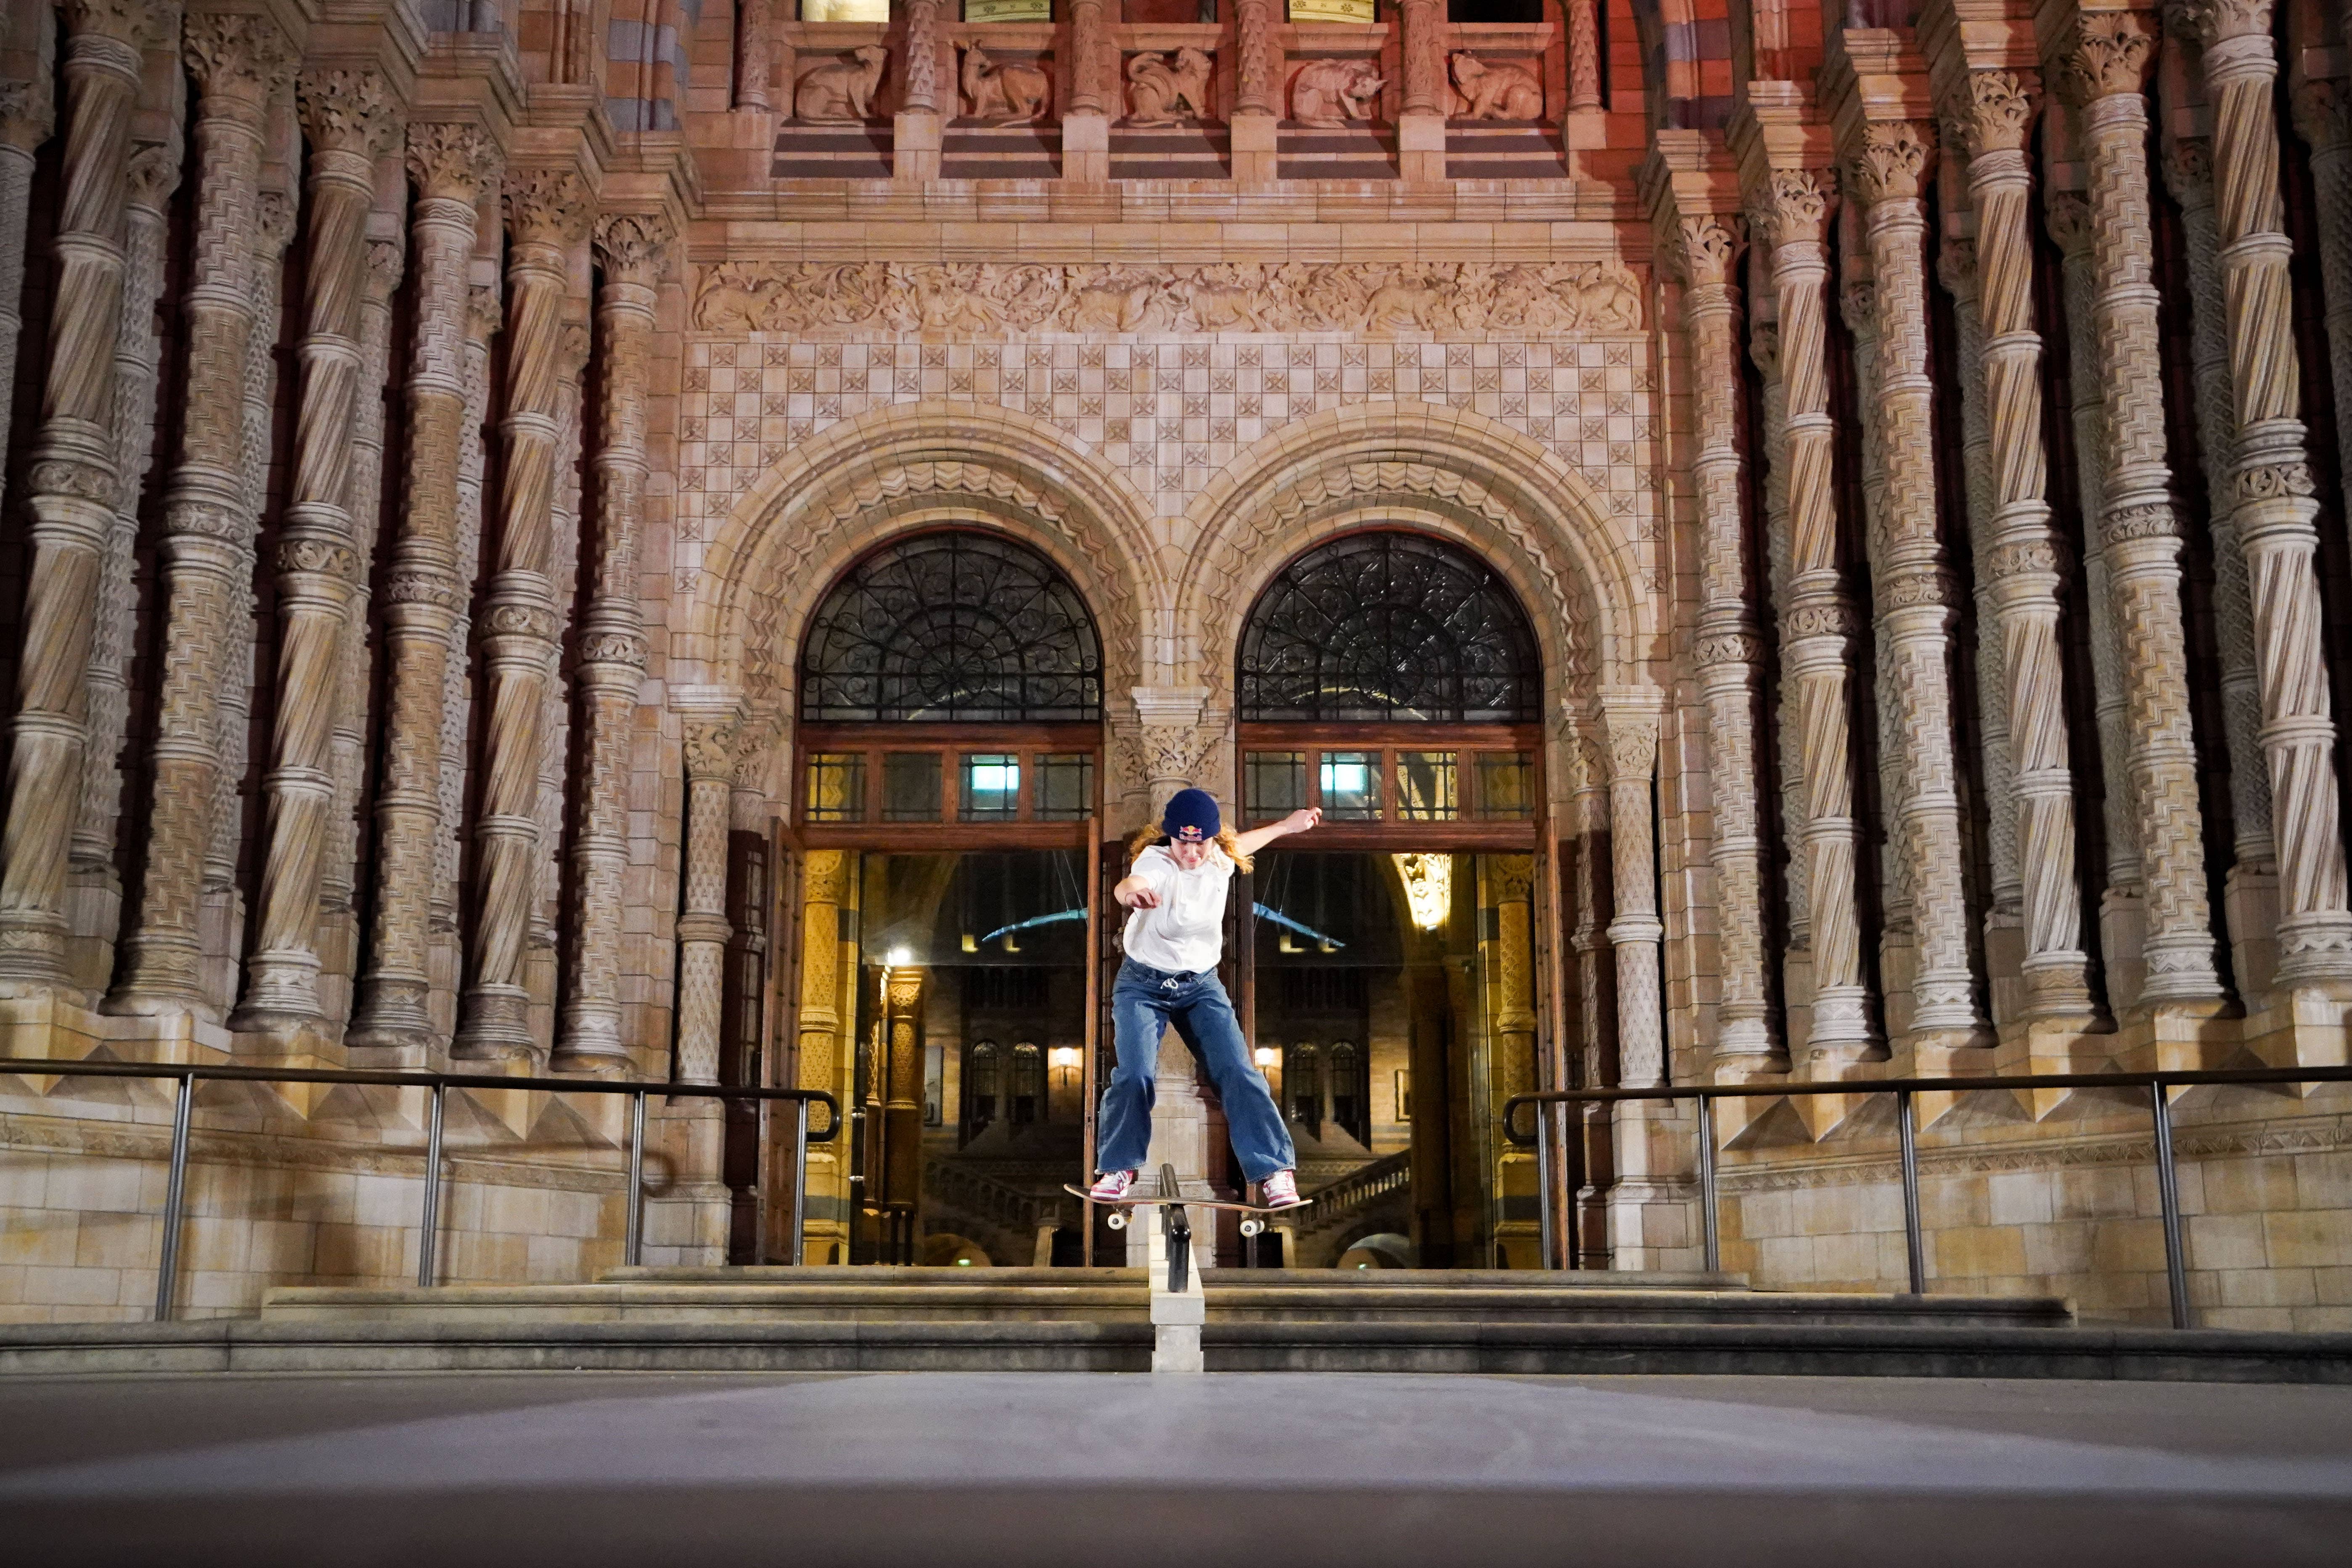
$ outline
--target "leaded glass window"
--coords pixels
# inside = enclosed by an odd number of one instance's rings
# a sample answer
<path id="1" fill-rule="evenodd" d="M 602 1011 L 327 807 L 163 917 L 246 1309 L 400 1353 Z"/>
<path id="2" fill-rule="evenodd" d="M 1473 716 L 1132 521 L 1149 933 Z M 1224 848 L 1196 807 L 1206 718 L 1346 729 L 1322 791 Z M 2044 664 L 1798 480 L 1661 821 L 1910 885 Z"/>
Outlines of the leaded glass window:
<path id="1" fill-rule="evenodd" d="M 802 716 L 818 723 L 917 721 L 1053 722 L 1098 721 L 1101 702 L 1101 647 L 1089 614 L 1075 589 L 1045 557 L 1021 544 L 988 534 L 959 531 L 916 535 L 870 556 L 852 569 L 818 608 L 803 647 Z"/>
<path id="2" fill-rule="evenodd" d="M 1239 691 L 1242 721 L 1283 722 L 1406 721 L 1528 722 L 1540 717 L 1540 657 L 1530 626 L 1507 586 L 1475 557 L 1445 542 L 1391 530 L 1347 535 L 1301 555 L 1280 573 L 1253 609 L 1242 643 Z"/>

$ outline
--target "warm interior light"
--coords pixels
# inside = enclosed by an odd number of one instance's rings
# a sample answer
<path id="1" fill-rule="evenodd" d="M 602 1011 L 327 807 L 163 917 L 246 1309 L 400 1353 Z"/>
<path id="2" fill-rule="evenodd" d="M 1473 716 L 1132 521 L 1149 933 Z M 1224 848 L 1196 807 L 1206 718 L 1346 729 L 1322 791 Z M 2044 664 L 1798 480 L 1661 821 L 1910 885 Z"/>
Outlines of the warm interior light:
<path id="1" fill-rule="evenodd" d="M 891 949 L 887 961 L 890 967 L 898 968 L 911 966 L 913 959 L 910 948 L 901 945 Z"/>
<path id="2" fill-rule="evenodd" d="M 1434 931 L 1444 925 L 1451 901 L 1451 856 L 1444 854 L 1401 854 L 1392 856 L 1404 888 L 1411 920 L 1419 930 Z"/>
<path id="3" fill-rule="evenodd" d="M 1080 1048 L 1073 1046 L 1052 1047 L 1047 1053 L 1049 1064 L 1055 1068 L 1075 1070 L 1082 1065 L 1082 1054 Z"/>
<path id="4" fill-rule="evenodd" d="M 1256 1047 L 1254 1052 L 1255 1064 L 1262 1071 L 1270 1069 L 1276 1064 L 1277 1053 L 1273 1047 L 1261 1046 Z"/>

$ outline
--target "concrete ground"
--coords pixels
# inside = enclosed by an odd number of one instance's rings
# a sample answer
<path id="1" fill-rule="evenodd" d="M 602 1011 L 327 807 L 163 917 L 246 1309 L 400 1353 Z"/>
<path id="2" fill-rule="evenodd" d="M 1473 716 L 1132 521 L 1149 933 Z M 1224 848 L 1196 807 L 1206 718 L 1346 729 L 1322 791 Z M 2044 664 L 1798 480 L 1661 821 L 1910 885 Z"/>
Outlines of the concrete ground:
<path id="1" fill-rule="evenodd" d="M 2352 1387 L 1782 1378 L 1538 1378 L 1399 1375 L 807 1374 L 523 1373 L 37 1378 L 0 1379 L 0 1555 L 16 1563 L 587 1567 L 609 1563 L 1136 1565 L 1705 1564 L 1709 1568 L 2234 1564 L 2352 1564 Z"/>

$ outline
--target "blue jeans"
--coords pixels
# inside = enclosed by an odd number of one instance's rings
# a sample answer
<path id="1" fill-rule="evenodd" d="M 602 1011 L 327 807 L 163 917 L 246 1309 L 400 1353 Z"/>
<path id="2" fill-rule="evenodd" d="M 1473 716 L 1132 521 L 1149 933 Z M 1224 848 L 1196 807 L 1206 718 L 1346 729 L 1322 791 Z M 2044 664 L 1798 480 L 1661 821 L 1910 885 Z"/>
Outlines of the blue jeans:
<path id="1" fill-rule="evenodd" d="M 1129 959 L 1122 963 L 1112 990 L 1117 1062 L 1098 1110 L 1097 1168 L 1105 1171 L 1142 1168 L 1148 1156 L 1157 1063 L 1163 1032 L 1171 1026 L 1204 1068 L 1222 1102 L 1234 1150 L 1247 1180 L 1255 1183 L 1296 1164 L 1294 1147 L 1264 1077 L 1255 1068 L 1227 994 L 1213 971 L 1189 975 L 1169 974 Z"/>

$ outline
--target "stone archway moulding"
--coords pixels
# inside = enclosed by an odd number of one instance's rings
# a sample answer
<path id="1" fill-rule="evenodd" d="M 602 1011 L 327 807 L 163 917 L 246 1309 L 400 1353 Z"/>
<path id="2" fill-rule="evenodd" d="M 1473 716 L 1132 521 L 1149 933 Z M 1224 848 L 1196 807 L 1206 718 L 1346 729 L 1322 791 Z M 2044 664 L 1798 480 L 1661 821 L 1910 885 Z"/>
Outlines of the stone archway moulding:
<path id="1" fill-rule="evenodd" d="M 1351 406 L 1292 426 L 1257 444 L 1198 496 L 1187 512 L 1197 543 L 1177 585 L 1173 616 L 1182 637 L 1179 665 L 1214 701 L 1228 693 L 1242 616 L 1276 571 L 1317 540 L 1370 521 L 1380 511 L 1456 539 L 1500 570 L 1538 625 L 1553 697 L 1587 700 L 1601 689 L 1653 686 L 1652 661 L 1664 616 L 1645 559 L 1650 548 L 1613 521 L 1583 477 L 1533 443 L 1493 421 L 1459 410 L 1396 405 Z"/>

